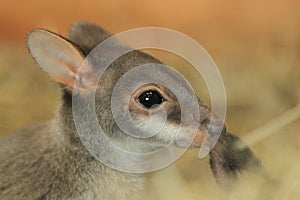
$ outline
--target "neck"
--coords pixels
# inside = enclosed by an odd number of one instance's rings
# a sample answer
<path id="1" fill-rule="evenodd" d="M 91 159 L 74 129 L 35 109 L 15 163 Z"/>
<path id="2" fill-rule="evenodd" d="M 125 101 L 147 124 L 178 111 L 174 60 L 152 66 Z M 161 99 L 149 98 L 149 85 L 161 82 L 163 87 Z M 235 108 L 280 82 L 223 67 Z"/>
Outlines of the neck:
<path id="1" fill-rule="evenodd" d="M 87 195 L 95 195 L 101 199 L 135 199 L 134 194 L 139 194 L 143 189 L 144 176 L 140 175 L 125 173 L 118 171 L 106 166 L 92 156 L 83 145 L 79 137 L 73 120 L 72 107 L 72 94 L 64 92 L 63 99 L 57 114 L 56 121 L 56 125 L 58 125 L 58 132 L 61 137 L 59 140 L 64 142 L 60 145 L 63 146 L 64 158 L 68 165 L 69 162 L 68 171 L 76 171 L 78 179 L 73 181 L 75 186 L 77 181 L 79 186 L 86 185 Z"/>

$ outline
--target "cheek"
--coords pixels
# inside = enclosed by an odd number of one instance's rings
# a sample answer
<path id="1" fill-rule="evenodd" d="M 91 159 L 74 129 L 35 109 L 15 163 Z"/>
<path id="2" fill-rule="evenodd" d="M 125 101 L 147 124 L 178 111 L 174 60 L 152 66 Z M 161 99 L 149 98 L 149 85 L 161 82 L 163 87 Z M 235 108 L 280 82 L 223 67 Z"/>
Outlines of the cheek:
<path id="1" fill-rule="evenodd" d="M 137 131 L 138 129 L 140 135 L 144 137 L 153 137 L 160 134 L 169 134 L 171 135 L 175 128 L 173 126 L 169 126 L 169 125 L 168 121 L 164 120 L 161 119 L 161 118 L 153 116 L 151 117 L 145 115 L 138 112 L 131 112 L 131 119 L 136 128 Z"/>
<path id="2" fill-rule="evenodd" d="M 179 125 L 181 122 L 181 113 L 180 106 L 177 104 L 166 103 L 164 106 L 164 108 L 167 112 L 167 119 L 169 123 L 174 123 L 172 124 Z"/>

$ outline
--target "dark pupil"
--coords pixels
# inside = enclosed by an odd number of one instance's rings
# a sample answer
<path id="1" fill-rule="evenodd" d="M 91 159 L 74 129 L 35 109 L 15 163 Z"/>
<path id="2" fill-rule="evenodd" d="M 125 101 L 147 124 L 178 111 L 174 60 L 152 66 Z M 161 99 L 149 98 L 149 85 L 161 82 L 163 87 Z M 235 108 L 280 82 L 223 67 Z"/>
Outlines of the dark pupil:
<path id="1" fill-rule="evenodd" d="M 150 108 L 155 105 L 161 104 L 164 100 L 162 96 L 158 93 L 155 91 L 150 91 L 152 90 L 148 91 L 147 91 L 141 94 L 138 98 L 138 100 L 141 104 L 147 108 Z"/>

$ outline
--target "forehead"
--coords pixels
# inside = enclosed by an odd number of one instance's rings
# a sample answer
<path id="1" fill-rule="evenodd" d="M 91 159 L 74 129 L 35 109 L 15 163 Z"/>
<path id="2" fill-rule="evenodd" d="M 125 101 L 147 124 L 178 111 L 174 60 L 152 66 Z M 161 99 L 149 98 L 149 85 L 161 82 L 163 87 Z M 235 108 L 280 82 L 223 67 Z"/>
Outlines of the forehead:
<path id="1" fill-rule="evenodd" d="M 127 96 L 139 88 L 145 88 L 150 85 L 164 91 L 168 95 L 174 97 L 177 91 L 182 95 L 189 96 L 191 92 L 189 84 L 183 76 L 173 69 L 163 64 L 162 62 L 148 54 L 137 50 L 132 50 L 114 60 L 110 61 L 107 61 L 113 57 L 109 55 L 116 50 L 119 46 L 112 46 L 104 53 L 95 51 L 87 57 L 95 70 L 102 73 L 98 83 L 98 90 L 102 90 L 102 94 L 111 95 L 116 85 L 120 84 L 124 91 L 123 96 Z M 129 93 L 127 88 L 135 88 Z"/>

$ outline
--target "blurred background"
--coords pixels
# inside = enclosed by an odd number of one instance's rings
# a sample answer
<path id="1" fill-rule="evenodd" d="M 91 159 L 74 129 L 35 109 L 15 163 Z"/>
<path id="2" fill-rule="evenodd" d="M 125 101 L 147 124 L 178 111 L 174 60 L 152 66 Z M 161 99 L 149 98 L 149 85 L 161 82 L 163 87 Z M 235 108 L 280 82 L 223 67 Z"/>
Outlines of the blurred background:
<path id="1" fill-rule="evenodd" d="M 223 199 L 225 195 L 235 199 L 256 199 L 264 193 L 262 185 L 270 185 L 274 199 L 300 199 L 300 128 L 299 119 L 300 71 L 300 0 L 277 1 L 265 0 L 244 1 L 198 0 L 176 1 L 139 1 L 135 0 L 127 1 L 92 0 L 88 1 L 72 0 L 59 1 L 55 0 L 34 0 L 20 1 L 0 1 L 0 134 L 4 134 L 29 124 L 50 119 L 53 117 L 59 101 L 59 87 L 41 71 L 31 58 L 27 50 L 25 41 L 27 32 L 34 28 L 46 28 L 66 36 L 70 23 L 77 21 L 89 21 L 100 25 L 114 33 L 138 27 L 155 26 L 175 29 L 195 39 L 209 52 L 219 68 L 225 84 L 228 102 L 226 123 L 229 130 L 244 139 L 261 159 L 270 176 L 276 181 L 276 188 L 272 183 L 253 178 L 242 177 L 247 184 L 242 183 L 230 191 L 221 189 L 215 182 L 209 168 L 208 159 L 198 160 L 196 150 L 191 150 L 173 165 L 152 175 L 149 181 L 147 199 Z M 209 97 L 206 87 L 192 75 L 192 71 L 184 60 L 164 52 L 154 52 L 159 58 L 180 71 L 196 86 L 197 93 L 209 103 Z"/>

